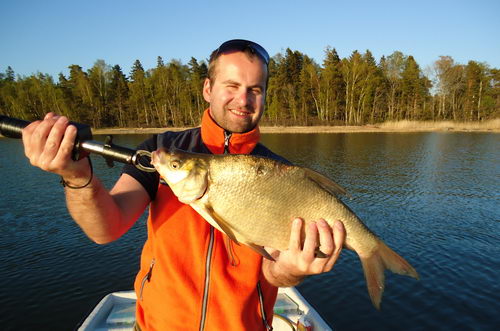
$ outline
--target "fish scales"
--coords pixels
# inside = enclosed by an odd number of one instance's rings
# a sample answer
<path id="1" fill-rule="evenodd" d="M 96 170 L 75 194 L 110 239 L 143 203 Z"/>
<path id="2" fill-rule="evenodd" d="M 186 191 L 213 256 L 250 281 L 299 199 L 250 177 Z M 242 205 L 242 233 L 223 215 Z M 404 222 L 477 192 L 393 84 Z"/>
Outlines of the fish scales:
<path id="1" fill-rule="evenodd" d="M 215 210 L 223 219 L 230 220 L 235 231 L 240 234 L 243 242 L 249 242 L 282 250 L 286 249 L 289 243 L 291 224 L 295 217 L 301 217 L 308 223 L 323 218 L 332 226 L 335 220 L 343 220 L 347 235 L 346 244 L 351 247 L 362 245 L 368 246 L 369 241 L 363 240 L 358 242 L 348 234 L 353 232 L 355 227 L 364 227 L 358 219 L 350 221 L 354 215 L 343 204 L 339 199 L 329 193 L 307 178 L 302 168 L 284 165 L 272 160 L 261 158 L 255 158 L 250 162 L 240 162 L 241 157 L 234 157 L 229 162 L 222 163 L 214 158 L 210 165 L 210 184 L 207 192 L 208 200 Z M 363 247 L 368 250 L 373 247 Z"/>
<path id="2" fill-rule="evenodd" d="M 346 231 L 345 247 L 356 251 L 361 261 L 370 298 L 374 306 L 379 310 L 384 287 L 384 269 L 418 279 L 418 273 L 409 263 L 390 248 L 370 230 L 363 223 L 335 194 L 346 192 L 335 183 L 324 176 L 306 168 L 288 165 L 270 159 L 246 155 L 210 155 L 160 149 L 152 153 L 152 163 L 162 178 L 164 178 L 180 201 L 190 205 L 208 222 L 234 240 L 248 245 L 267 257 L 269 256 L 261 247 L 270 247 L 285 251 L 288 247 L 292 220 L 297 217 L 301 217 L 308 223 L 323 218 L 332 226 L 334 221 L 339 220 L 343 223 Z"/>

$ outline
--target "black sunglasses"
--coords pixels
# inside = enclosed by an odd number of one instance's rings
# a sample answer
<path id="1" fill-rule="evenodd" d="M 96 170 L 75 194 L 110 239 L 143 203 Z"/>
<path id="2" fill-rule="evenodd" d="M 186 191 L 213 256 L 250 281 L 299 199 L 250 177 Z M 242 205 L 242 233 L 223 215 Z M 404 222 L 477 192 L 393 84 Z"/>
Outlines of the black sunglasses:
<path id="1" fill-rule="evenodd" d="M 244 51 L 248 49 L 252 51 L 252 53 L 257 55 L 264 61 L 267 66 L 270 60 L 270 57 L 266 50 L 263 47 L 256 43 L 251 41 L 239 39 L 234 39 L 225 42 L 219 46 L 216 52 L 216 57 L 221 54 L 226 52 L 237 51 Z"/>

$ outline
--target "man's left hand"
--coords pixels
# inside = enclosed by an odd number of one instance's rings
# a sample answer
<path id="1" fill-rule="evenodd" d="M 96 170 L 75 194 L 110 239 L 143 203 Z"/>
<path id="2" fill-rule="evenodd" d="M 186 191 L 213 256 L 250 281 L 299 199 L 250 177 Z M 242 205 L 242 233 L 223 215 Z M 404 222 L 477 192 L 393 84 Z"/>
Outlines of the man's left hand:
<path id="1" fill-rule="evenodd" d="M 271 284 L 278 286 L 295 286 L 307 276 L 327 272 L 332 269 L 338 258 L 345 241 L 346 233 L 343 224 L 339 221 L 335 221 L 333 228 L 323 219 L 308 224 L 305 230 L 305 239 L 302 246 L 301 231 L 304 222 L 301 218 L 297 218 L 293 221 L 288 250 L 280 251 L 266 247 L 266 249 L 276 261 L 263 260 L 263 271 L 266 278 Z M 317 254 L 317 248 L 323 254 Z"/>

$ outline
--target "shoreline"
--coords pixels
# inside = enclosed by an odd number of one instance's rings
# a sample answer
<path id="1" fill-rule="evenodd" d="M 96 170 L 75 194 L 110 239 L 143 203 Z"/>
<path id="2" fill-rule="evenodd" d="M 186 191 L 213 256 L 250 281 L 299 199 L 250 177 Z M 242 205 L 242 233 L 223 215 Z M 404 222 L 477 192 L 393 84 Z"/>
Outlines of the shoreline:
<path id="1" fill-rule="evenodd" d="M 437 122 L 432 125 L 403 125 L 399 122 L 395 123 L 386 123 L 378 125 L 346 126 L 260 126 L 261 133 L 266 134 L 268 133 L 277 134 L 281 133 L 286 134 L 301 134 L 324 133 L 402 133 L 425 132 L 487 132 L 500 133 L 500 120 L 495 120 L 495 125 L 488 125 L 469 123 L 460 124 L 448 122 Z M 93 129 L 92 133 L 97 135 L 116 134 L 156 134 L 168 131 L 180 131 L 193 128 L 194 127 L 183 127 L 169 128 L 111 128 Z"/>
<path id="2" fill-rule="evenodd" d="M 264 134 L 295 134 L 352 133 L 405 133 L 428 132 L 455 132 L 500 133 L 500 119 L 495 119 L 483 122 L 453 122 L 449 121 L 435 122 L 401 121 L 355 126 L 260 126 L 260 132 Z M 167 127 L 163 128 L 108 128 L 92 129 L 92 134 L 97 135 L 136 134 L 155 134 L 162 133 L 166 131 L 180 131 L 193 128 L 194 127 Z M 4 137 L 0 133 L 0 138 Z"/>

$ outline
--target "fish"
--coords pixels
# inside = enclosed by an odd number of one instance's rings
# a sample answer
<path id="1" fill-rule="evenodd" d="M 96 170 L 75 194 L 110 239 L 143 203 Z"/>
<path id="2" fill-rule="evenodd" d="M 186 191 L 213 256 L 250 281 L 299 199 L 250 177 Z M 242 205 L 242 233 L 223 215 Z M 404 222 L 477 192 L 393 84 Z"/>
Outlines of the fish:
<path id="1" fill-rule="evenodd" d="M 336 220 L 341 220 L 346 231 L 344 247 L 356 252 L 361 262 L 369 295 L 373 305 L 379 310 L 384 289 L 385 277 L 384 273 L 387 268 L 395 273 L 419 279 L 417 271 L 402 257 L 390 248 L 366 226 L 354 212 L 339 197 L 347 194 L 346 190 L 326 176 L 309 168 L 288 164 L 265 157 L 237 154 L 224 154 L 218 155 L 186 152 L 178 149 L 170 150 L 160 148 L 151 154 L 151 163 L 181 202 L 189 205 L 214 227 L 223 232 L 236 243 L 247 245 L 265 257 L 273 259 L 263 247 L 270 247 L 282 251 L 288 249 L 292 221 L 299 216 L 307 224 L 322 218 L 332 227 Z M 306 237 L 303 226 L 302 240 Z"/>

